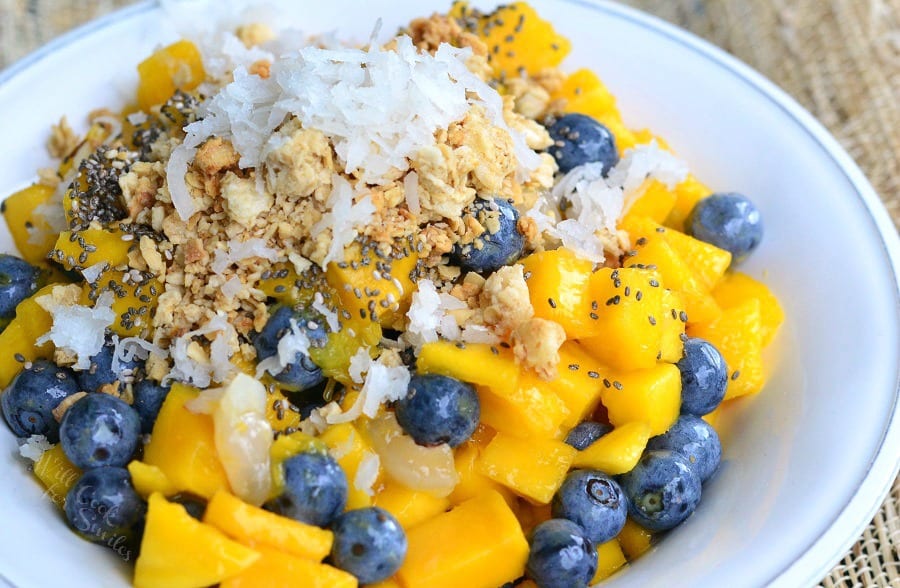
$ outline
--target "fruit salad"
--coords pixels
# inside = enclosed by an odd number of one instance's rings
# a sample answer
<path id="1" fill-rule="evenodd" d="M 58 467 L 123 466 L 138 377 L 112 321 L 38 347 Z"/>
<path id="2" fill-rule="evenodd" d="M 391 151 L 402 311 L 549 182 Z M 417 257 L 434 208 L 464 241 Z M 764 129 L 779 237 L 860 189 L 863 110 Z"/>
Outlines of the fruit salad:
<path id="1" fill-rule="evenodd" d="M 739 269 L 763 238 L 762 216 L 750 197 L 702 184 L 660 136 L 625 125 L 613 96 L 592 70 L 566 67 L 569 40 L 528 5 L 519 1 L 484 13 L 461 3 L 411 21 L 383 42 L 352 43 L 251 23 L 163 46 L 138 64 L 139 82 L 129 105 L 91 112 L 86 134 L 76 134 L 64 120 L 53 126 L 48 146 L 58 165 L 3 202 L 2 212 L 19 252 L 0 255 L 0 409 L 22 455 L 74 533 L 132 563 L 136 588 L 281 586 L 413 588 L 521 586 L 547 588 L 595 585 L 627 565 L 694 512 L 720 463 L 719 416 L 734 400 L 761 392 L 768 368 L 762 357 L 784 317 L 768 286 Z"/>

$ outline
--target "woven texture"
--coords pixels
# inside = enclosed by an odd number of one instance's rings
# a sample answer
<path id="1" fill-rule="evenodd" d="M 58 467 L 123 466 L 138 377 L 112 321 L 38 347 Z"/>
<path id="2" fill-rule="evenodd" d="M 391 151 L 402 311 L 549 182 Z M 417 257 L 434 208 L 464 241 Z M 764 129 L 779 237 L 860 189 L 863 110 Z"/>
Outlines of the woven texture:
<path id="1" fill-rule="evenodd" d="M 629 4 L 690 30 L 737 56 L 789 92 L 827 127 L 851 154 L 876 188 L 896 224 L 900 227 L 900 0 L 654 0 L 626 0 Z M 0 68 L 5 66 L 72 27 L 134 1 L 130 0 L 0 0 Z M 880 511 L 851 550 L 820 584 L 823 588 L 900 587 L 900 480 L 896 483 Z"/>

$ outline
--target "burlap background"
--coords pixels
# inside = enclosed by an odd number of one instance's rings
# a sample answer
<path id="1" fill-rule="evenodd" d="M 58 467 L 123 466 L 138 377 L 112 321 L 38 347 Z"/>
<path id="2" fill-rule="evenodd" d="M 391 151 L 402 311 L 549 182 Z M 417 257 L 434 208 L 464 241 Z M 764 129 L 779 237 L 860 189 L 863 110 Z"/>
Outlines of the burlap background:
<path id="1" fill-rule="evenodd" d="M 624 0 L 628 3 L 694 32 L 737 56 L 784 88 L 824 123 L 856 160 L 880 194 L 896 225 L 900 226 L 900 0 Z M 132 4 L 135 0 L 0 0 L 0 69 L 70 28 L 122 6 Z M 900 484 L 898 480 L 879 513 L 853 548 L 820 584 L 823 588 L 869 586 L 900 586 Z"/>

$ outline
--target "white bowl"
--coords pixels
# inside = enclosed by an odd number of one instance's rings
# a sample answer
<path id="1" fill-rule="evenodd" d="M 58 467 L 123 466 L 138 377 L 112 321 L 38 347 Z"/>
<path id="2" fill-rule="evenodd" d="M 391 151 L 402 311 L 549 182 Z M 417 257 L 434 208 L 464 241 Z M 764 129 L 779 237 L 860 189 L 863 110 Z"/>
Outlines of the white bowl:
<path id="1" fill-rule="evenodd" d="M 764 392 L 731 411 L 722 470 L 705 488 L 698 512 L 638 562 L 610 580 L 608 586 L 774 586 L 797 587 L 818 582 L 858 536 L 883 499 L 897 471 L 900 425 L 897 415 L 900 308 L 900 247 L 896 232 L 876 194 L 845 152 L 809 114 L 759 74 L 697 38 L 636 11 L 600 1 L 533 1 L 534 6 L 572 40 L 574 49 L 566 67 L 589 66 L 599 73 L 618 98 L 628 124 L 649 127 L 665 137 L 713 189 L 741 191 L 753 197 L 762 209 L 768 234 L 760 248 L 742 269 L 765 279 L 782 300 L 788 318 L 769 357 L 775 369 Z M 177 37 L 155 4 L 143 4 L 95 22 L 60 39 L 0 75 L 0 110 L 6 114 L 0 145 L 0 193 L 6 194 L 33 181 L 36 168 L 49 163 L 43 147 L 48 127 L 62 115 L 79 122 L 93 107 L 124 104 L 136 81 L 134 66 L 157 45 Z M 128 584 L 128 572 L 111 553 L 76 538 L 17 456 L 15 439 L 2 427 L 0 439 L 0 519 L 0 575 L 16 586 L 120 586 Z M 300 8 L 302 28 L 310 33 L 338 28 L 352 38 L 365 40 L 376 17 L 384 17 L 386 31 L 414 17 L 447 8 L 448 2 L 425 8 L 417 1 L 355 3 L 351 0 L 334 0 Z M 0 234 L 0 249 L 11 250 L 11 238 Z"/>

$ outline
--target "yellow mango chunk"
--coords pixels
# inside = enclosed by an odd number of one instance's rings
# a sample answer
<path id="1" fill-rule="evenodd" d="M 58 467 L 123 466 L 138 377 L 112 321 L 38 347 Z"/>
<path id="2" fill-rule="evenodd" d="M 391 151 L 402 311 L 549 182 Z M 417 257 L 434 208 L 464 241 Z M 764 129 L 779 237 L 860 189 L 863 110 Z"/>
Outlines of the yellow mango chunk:
<path id="1" fill-rule="evenodd" d="M 453 377 L 464 382 L 485 386 L 496 392 L 503 390 L 513 390 L 518 386 L 520 371 L 512 351 L 503 347 L 471 343 L 459 346 L 455 343 L 447 341 L 438 341 L 423 345 L 417 361 L 417 368 L 420 373 L 433 373 Z"/>
<path id="2" fill-rule="evenodd" d="M 676 202 L 676 196 L 674 192 L 666 187 L 667 186 L 657 180 L 653 180 L 645 184 L 644 190 L 638 198 L 630 205 L 625 214 L 626 223 L 628 218 L 639 217 L 646 217 L 660 223 L 666 218 Z"/>
<path id="3" fill-rule="evenodd" d="M 726 274 L 713 290 L 712 294 L 718 304 L 724 309 L 732 308 L 741 304 L 750 299 L 757 299 L 760 304 L 760 313 L 762 336 L 762 347 L 766 346 L 771 342 L 784 319 L 784 312 L 777 298 L 765 284 L 742 272 L 736 271 Z"/>
<path id="4" fill-rule="evenodd" d="M 519 500 L 515 511 L 523 531 L 527 536 L 531 534 L 534 528 L 541 523 L 546 521 L 552 518 L 552 510 L 550 504 L 539 504 L 535 505 L 524 500 Z"/>
<path id="5" fill-rule="evenodd" d="M 34 344 L 37 339 L 48 332 L 52 326 L 52 316 L 35 301 L 42 296 L 50 294 L 54 285 L 49 285 L 38 290 L 35 294 L 19 303 L 16 308 L 16 315 L 0 334 L 0 389 L 5 389 L 22 369 L 22 363 L 32 361 L 41 358 L 45 359 L 53 357 L 54 345 L 49 341 L 39 346 Z"/>
<path id="6" fill-rule="evenodd" d="M 266 546 L 300 557 L 315 561 L 322 561 L 330 552 L 333 541 L 333 535 L 331 531 L 290 519 L 251 505 L 224 491 L 219 491 L 210 500 L 204 513 L 203 522 L 217 528 L 237 541 L 253 547 Z"/>
<path id="7" fill-rule="evenodd" d="M 576 256 L 570 249 L 560 248 L 531 254 L 520 261 L 523 266 L 530 298 L 536 317 L 554 321 L 561 325 L 569 338 L 580 338 L 597 334 L 597 322 L 591 319 L 591 302 L 589 290 L 589 282 L 594 263 Z"/>
<path id="8" fill-rule="evenodd" d="M 731 264 L 732 256 L 730 252 L 699 240 L 679 231 L 672 229 L 666 229 L 662 236 L 672 247 L 691 269 L 701 285 L 707 289 L 711 289 L 720 281 Z"/>
<path id="9" fill-rule="evenodd" d="M 581 113 L 595 118 L 606 116 L 620 117 L 619 111 L 616 106 L 616 99 L 594 72 L 588 69 L 581 68 L 567 76 L 559 89 L 551 94 L 551 100 L 564 100 L 563 110 L 567 113 Z"/>
<path id="10" fill-rule="evenodd" d="M 325 276 L 328 283 L 337 294 L 341 308 L 352 316 L 379 322 L 387 327 L 407 312 L 415 286 L 409 276 L 419 259 L 412 250 L 404 247 L 383 255 L 374 245 L 363 246 L 355 242 L 345 248 L 345 260 L 341 262 L 329 262 Z"/>
<path id="11" fill-rule="evenodd" d="M 598 562 L 597 570 L 591 582 L 592 585 L 609 577 L 623 566 L 628 563 L 621 547 L 616 539 L 613 539 L 597 546 Z"/>
<path id="12" fill-rule="evenodd" d="M 368 584 L 366 588 L 403 588 L 399 581 L 395 577 L 373 584 Z"/>
<path id="13" fill-rule="evenodd" d="M 662 302 L 663 280 L 655 270 L 639 268 L 602 268 L 591 275 L 591 298 L 596 304 L 592 314 L 597 317 L 598 330 L 595 336 L 579 340 L 585 349 L 604 364 L 616 369 L 629 370 L 652 367 L 659 357 L 662 332 Z"/>
<path id="14" fill-rule="evenodd" d="M 274 431 L 282 432 L 289 428 L 292 429 L 298 427 L 301 420 L 301 415 L 297 412 L 290 409 L 291 403 L 281 390 L 277 388 L 267 396 L 266 413 L 266 418 Z M 253 376 L 255 373 L 255 367 L 248 372 L 243 372 Z"/>
<path id="15" fill-rule="evenodd" d="M 408 531 L 408 549 L 406 558 L 397 575 L 402 585 L 409 588 L 495 588 L 518 578 L 524 573 L 529 547 L 518 521 L 510 508 L 499 493 L 489 492 L 458 505 L 448 512 L 438 515 Z"/>
<path id="16" fill-rule="evenodd" d="M 139 83 L 137 91 L 138 106 L 145 112 L 149 112 L 151 107 L 165 102 L 178 90 L 190 91 L 197 87 L 205 78 L 205 73 L 200 52 L 194 44 L 185 39 L 158 50 L 138 65 Z"/>
<path id="17" fill-rule="evenodd" d="M 167 502 L 160 494 L 152 494 L 149 500 L 145 527 L 139 556 L 135 564 L 134 588 L 199 588 L 222 582 L 248 568 L 260 558 L 260 553 L 227 538 L 222 532 L 191 517 L 181 505 Z"/>
<path id="18" fill-rule="evenodd" d="M 39 208 L 48 203 L 54 195 L 55 190 L 51 187 L 39 184 L 35 184 L 8 196 L 0 205 L 1 210 L 17 249 L 23 259 L 31 263 L 44 261 L 56 241 L 56 235 Z"/>
<path id="19" fill-rule="evenodd" d="M 228 480 L 215 446 L 212 416 L 190 412 L 184 405 L 198 395 L 199 391 L 187 385 L 175 383 L 166 397 L 152 431 L 151 440 L 144 448 L 144 463 L 158 467 L 179 491 L 192 493 L 209 499 L 219 490 L 229 490 Z"/>
<path id="20" fill-rule="evenodd" d="M 370 466 L 369 462 L 377 457 L 370 444 L 357 427 L 350 423 L 343 423 L 329 426 L 318 438 L 327 445 L 331 454 L 336 460 L 344 471 L 348 481 L 348 495 L 346 508 L 349 510 L 371 506 L 373 498 L 367 492 L 357 487 L 356 480 L 362 465 Z"/>
<path id="21" fill-rule="evenodd" d="M 682 295 L 677 292 L 668 289 L 664 289 L 661 296 L 662 312 L 660 347 L 659 359 L 664 362 L 675 363 L 683 357 L 683 336 L 685 332 L 687 314 Z"/>
<path id="22" fill-rule="evenodd" d="M 599 470 L 610 475 L 616 475 L 629 472 L 636 466 L 644 450 L 651 435 L 649 423 L 640 421 L 625 423 L 606 434 L 584 449 L 576 454 L 573 463 L 573 467 Z"/>
<path id="23" fill-rule="evenodd" d="M 712 194 L 712 190 L 698 180 L 693 174 L 689 174 L 687 178 L 675 188 L 676 201 L 668 216 L 663 224 L 676 230 L 685 231 L 684 222 L 697 203 L 702 199 Z"/>
<path id="24" fill-rule="evenodd" d="M 179 491 L 172 483 L 161 469 L 156 466 L 150 465 L 137 460 L 132 460 L 127 466 L 134 489 L 142 498 L 146 499 L 154 493 L 158 493 L 164 496 L 171 496 Z"/>
<path id="25" fill-rule="evenodd" d="M 561 434 L 561 428 L 569 414 L 568 408 L 548 384 L 529 371 L 523 371 L 520 377 L 518 386 L 514 389 L 496 389 L 481 386 L 477 388 L 481 410 L 481 421 L 496 430 L 518 437 L 558 438 Z"/>
<path id="26" fill-rule="evenodd" d="M 560 441 L 549 439 L 522 439 L 498 432 L 477 459 L 476 466 L 479 472 L 510 489 L 517 494 L 538 503 L 548 503 L 561 484 L 575 456 L 576 449 Z"/>
<path id="27" fill-rule="evenodd" d="M 705 285 L 701 282 L 692 269 L 665 238 L 664 233 L 668 230 L 645 218 L 638 218 L 622 224 L 623 228 L 628 231 L 634 248 L 623 264 L 627 267 L 656 267 L 667 287 L 681 293 L 686 307 L 689 322 L 707 322 L 718 316 L 721 312 Z"/>
<path id="28" fill-rule="evenodd" d="M 451 503 L 447 497 L 439 497 L 429 492 L 413 490 L 402 484 L 393 480 L 387 480 L 374 498 L 373 502 L 375 506 L 382 508 L 392 514 L 406 531 L 407 530 L 447 510 Z"/>
<path id="29" fill-rule="evenodd" d="M 609 388 L 604 388 L 601 393 L 603 405 L 607 408 L 610 423 L 617 427 L 632 422 L 643 422 L 649 425 L 651 436 L 665 433 L 676 420 L 680 412 L 681 398 L 681 378 L 679 369 L 673 364 L 661 363 L 651 368 L 618 373 Z"/>
<path id="30" fill-rule="evenodd" d="M 568 415 L 562 424 L 565 428 L 570 429 L 583 420 L 596 408 L 600 401 L 600 392 L 602 385 L 602 379 L 609 371 L 581 345 L 575 341 L 567 340 L 559 349 L 560 359 L 557 377 L 547 383 L 553 388 L 568 410 Z"/>
<path id="31" fill-rule="evenodd" d="M 285 304 L 294 305 L 299 304 L 308 305 L 313 302 L 316 292 L 322 293 L 324 299 L 330 299 L 333 293 L 324 280 L 318 266 L 311 266 L 303 276 L 298 275 L 293 264 L 286 262 L 274 262 L 268 270 L 264 271 L 256 286 L 260 290 L 267 296 Z"/>
<path id="32" fill-rule="evenodd" d="M 523 73 L 534 74 L 544 69 L 558 66 L 572 48 L 569 40 L 555 32 L 551 24 L 539 16 L 532 7 L 522 1 L 501 6 L 490 13 L 476 15 L 475 33 L 488 45 L 488 61 L 497 77 L 518 76 Z M 467 17 L 471 15 L 467 6 L 463 4 L 456 7 L 457 14 Z"/>
<path id="33" fill-rule="evenodd" d="M 34 473 L 44 486 L 47 496 L 60 508 L 64 507 L 65 499 L 68 492 L 81 476 L 82 472 L 78 467 L 71 463 L 63 451 L 61 444 L 57 444 L 44 452 L 34 465 Z"/>
<path id="34" fill-rule="evenodd" d="M 64 231 L 59 234 L 51 253 L 51 258 L 68 270 L 86 268 L 99 263 L 108 263 L 111 269 L 128 264 L 128 252 L 130 248 L 137 247 L 137 242 L 131 234 L 125 232 L 118 228 L 88 228 L 80 231 Z"/>
<path id="35" fill-rule="evenodd" d="M 628 518 L 623 528 L 617 537 L 617 541 L 629 561 L 635 560 L 648 550 L 651 546 L 653 537 L 651 532 L 637 524 L 630 518 Z"/>
<path id="36" fill-rule="evenodd" d="M 290 555 L 261 545 L 257 550 L 260 554 L 259 559 L 252 565 L 240 573 L 227 579 L 220 584 L 220 588 L 287 588 L 291 587 L 314 588 L 355 588 L 359 585 L 357 579 L 348 573 L 328 565 Z"/>
<path id="37" fill-rule="evenodd" d="M 102 273 L 93 284 L 84 283 L 81 304 L 91 307 L 105 290 L 113 293 L 112 311 L 116 314 L 116 319 L 109 328 L 121 337 L 138 336 L 148 337 L 152 331 L 152 317 L 158 304 L 158 299 L 163 287 L 153 275 L 145 272 L 136 272 L 140 279 L 135 279 L 135 271 L 112 269 Z"/>
<path id="38" fill-rule="evenodd" d="M 705 339 L 711 343 L 722 353 L 729 371 L 729 379 L 725 395 L 725 400 L 759 392 L 765 383 L 765 376 L 761 354 L 762 344 L 762 320 L 759 299 L 752 298 L 734 307 L 726 309 L 719 318 L 709 323 L 703 323 L 688 327 L 688 335 Z"/>
<path id="39" fill-rule="evenodd" d="M 515 502 L 515 498 L 508 489 L 482 474 L 477 467 L 477 460 L 482 450 L 488 443 L 480 444 L 472 440 L 462 444 L 455 449 L 454 461 L 459 480 L 449 498 L 450 504 L 457 505 L 465 501 L 490 491 L 498 492 L 510 503 Z"/>
<path id="40" fill-rule="evenodd" d="M 318 347 L 311 347 L 309 351 L 311 359 L 320 367 L 324 375 L 338 380 L 345 385 L 350 385 L 351 381 L 348 374 L 350 360 L 361 347 L 374 347 L 380 342 L 382 335 L 382 330 L 379 323 L 357 318 L 342 321 L 343 327 L 340 331 L 328 333 L 326 346 Z"/>

